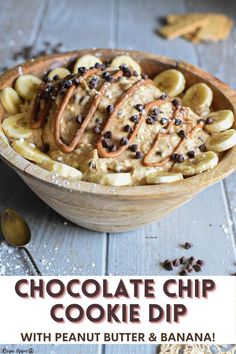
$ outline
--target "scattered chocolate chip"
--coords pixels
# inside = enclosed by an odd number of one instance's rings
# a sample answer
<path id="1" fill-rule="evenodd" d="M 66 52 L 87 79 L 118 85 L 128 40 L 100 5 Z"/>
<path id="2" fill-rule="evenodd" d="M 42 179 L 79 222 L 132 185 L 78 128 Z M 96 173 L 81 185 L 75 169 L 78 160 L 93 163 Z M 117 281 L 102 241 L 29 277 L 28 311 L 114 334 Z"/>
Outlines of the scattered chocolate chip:
<path id="1" fill-rule="evenodd" d="M 190 159 L 195 157 L 195 151 L 191 150 L 193 151 L 189 151 L 188 150 L 187 155 Z"/>
<path id="2" fill-rule="evenodd" d="M 102 139 L 102 143 L 103 147 L 108 148 L 110 145 L 110 141 L 107 139 Z"/>
<path id="3" fill-rule="evenodd" d="M 115 152 L 117 149 L 116 145 L 114 144 L 112 144 L 109 148 L 110 153 L 111 152 Z"/>
<path id="4" fill-rule="evenodd" d="M 168 99 L 168 95 L 166 93 L 162 94 L 159 98 L 159 99 L 164 100 Z"/>
<path id="5" fill-rule="evenodd" d="M 191 266 L 194 262 L 195 264 L 195 258 L 193 256 L 189 258 L 189 264 L 191 264 Z"/>
<path id="6" fill-rule="evenodd" d="M 111 139 L 112 137 L 112 132 L 111 131 L 107 131 L 104 133 L 104 137 L 108 139 Z"/>
<path id="7" fill-rule="evenodd" d="M 175 118 L 175 125 L 178 126 L 182 124 L 182 120 L 177 118 Z"/>
<path id="8" fill-rule="evenodd" d="M 99 134 L 101 131 L 99 126 L 97 124 L 94 129 L 94 133 Z"/>
<path id="9" fill-rule="evenodd" d="M 138 72 L 134 70 L 133 72 L 133 76 L 136 77 L 140 76 L 139 75 Z"/>
<path id="10" fill-rule="evenodd" d="M 182 139 L 186 139 L 187 138 L 184 130 L 179 130 L 181 131 L 178 131 L 177 135 Z"/>
<path id="11" fill-rule="evenodd" d="M 103 75 L 102 75 L 105 80 L 106 81 L 110 83 L 112 83 L 116 80 L 115 79 L 109 72 L 104 72 Z"/>
<path id="12" fill-rule="evenodd" d="M 103 65 L 102 63 L 96 62 L 94 66 L 94 67 L 98 69 L 102 69 Z"/>
<path id="13" fill-rule="evenodd" d="M 43 153 L 48 153 L 50 149 L 50 147 L 48 143 L 44 143 L 44 145 L 43 143 L 40 149 Z"/>
<path id="14" fill-rule="evenodd" d="M 180 264 L 180 260 L 179 259 L 175 259 L 173 262 L 173 266 L 176 267 L 178 267 Z"/>
<path id="15" fill-rule="evenodd" d="M 108 105 L 106 108 L 106 112 L 109 114 L 113 112 L 114 110 L 114 106 L 112 105 Z"/>
<path id="16" fill-rule="evenodd" d="M 138 148 L 138 145 L 136 144 L 131 144 L 133 145 L 130 145 L 129 149 L 131 150 L 129 151 L 136 152 Z"/>
<path id="17" fill-rule="evenodd" d="M 79 73 L 82 74 L 86 73 L 87 71 L 86 67 L 79 67 L 78 70 Z"/>
<path id="18" fill-rule="evenodd" d="M 73 85 L 73 81 L 71 80 L 67 80 L 63 82 L 63 88 L 68 88 L 72 86 Z"/>
<path id="19" fill-rule="evenodd" d="M 169 271 L 173 270 L 173 265 L 171 261 L 167 260 L 166 260 L 163 265 L 165 269 Z"/>
<path id="20" fill-rule="evenodd" d="M 183 257 L 180 258 L 180 264 L 182 265 L 187 263 L 187 258 L 183 256 Z"/>
<path id="21" fill-rule="evenodd" d="M 79 86 L 80 84 L 80 80 L 77 76 L 76 79 L 75 77 L 73 81 L 74 85 Z"/>
<path id="22" fill-rule="evenodd" d="M 121 145 L 128 145 L 129 143 L 129 142 L 128 138 L 124 137 L 123 136 L 120 140 Z"/>
<path id="23" fill-rule="evenodd" d="M 190 273 L 193 271 L 193 267 L 190 265 L 186 267 L 187 272 Z"/>
<path id="24" fill-rule="evenodd" d="M 144 106 L 141 104 L 136 104 L 135 107 L 136 110 L 140 112 L 142 112 L 144 110 Z"/>
<path id="25" fill-rule="evenodd" d="M 188 275 L 188 271 L 186 269 L 182 270 L 179 274 L 181 276 L 187 276 Z"/>
<path id="26" fill-rule="evenodd" d="M 201 118 L 202 119 L 198 119 L 197 122 L 197 124 L 204 123 L 205 123 L 205 120 Z"/>
<path id="27" fill-rule="evenodd" d="M 136 151 L 135 158 L 138 159 L 142 159 L 143 157 L 143 153 L 140 151 Z"/>
<path id="28" fill-rule="evenodd" d="M 89 87 L 92 88 L 96 88 L 98 84 L 99 80 L 97 76 L 96 76 L 92 77 L 92 78 L 89 83 Z"/>
<path id="29" fill-rule="evenodd" d="M 160 109 L 161 108 L 157 107 L 153 109 L 153 114 L 158 115 L 160 114 Z"/>
<path id="30" fill-rule="evenodd" d="M 146 123 L 150 125 L 153 125 L 155 122 L 152 117 L 149 116 L 146 120 Z"/>
<path id="31" fill-rule="evenodd" d="M 201 267 L 205 265 L 205 262 L 204 261 L 199 259 L 199 261 L 198 259 L 196 263 L 201 266 Z"/>
<path id="32" fill-rule="evenodd" d="M 54 81 L 56 81 L 60 79 L 59 75 L 55 75 L 53 78 Z"/>
<path id="33" fill-rule="evenodd" d="M 144 73 L 142 73 L 141 76 L 142 79 L 147 80 L 148 79 L 148 75 Z"/>
<path id="34" fill-rule="evenodd" d="M 209 117 L 205 120 L 205 124 L 212 124 L 214 121 L 214 119 L 210 117 Z"/>
<path id="35" fill-rule="evenodd" d="M 173 99 L 172 102 L 172 104 L 176 107 L 180 106 L 180 103 L 178 99 Z"/>
<path id="36" fill-rule="evenodd" d="M 124 127 L 124 131 L 130 133 L 134 132 L 133 131 L 132 127 L 129 125 L 125 125 Z"/>
<path id="37" fill-rule="evenodd" d="M 194 268 L 195 272 L 200 272 L 202 270 L 201 266 L 197 263 L 193 265 L 193 270 Z"/>
<path id="38" fill-rule="evenodd" d="M 189 249 L 193 247 L 193 244 L 189 242 L 185 242 L 184 247 L 185 249 Z"/>
<path id="39" fill-rule="evenodd" d="M 206 152 L 206 146 L 204 142 L 203 144 L 202 144 L 199 146 L 199 150 L 202 152 Z"/>
<path id="40" fill-rule="evenodd" d="M 120 70 L 124 71 L 128 69 L 128 66 L 125 64 L 121 64 L 119 67 Z"/>
<path id="41" fill-rule="evenodd" d="M 84 118 L 82 115 L 83 114 L 79 114 L 78 116 L 77 114 L 76 121 L 77 123 L 81 124 L 83 122 Z"/>
<path id="42" fill-rule="evenodd" d="M 168 118 L 162 117 L 160 121 L 162 125 L 164 125 L 168 123 L 169 119 Z"/>
<path id="43" fill-rule="evenodd" d="M 130 78 L 132 75 L 131 71 L 128 67 L 127 69 L 123 71 L 123 75 L 128 78 Z"/>
<path id="44" fill-rule="evenodd" d="M 130 117 L 130 120 L 136 124 L 138 123 L 139 119 L 138 115 L 134 115 Z"/>
<path id="45" fill-rule="evenodd" d="M 173 155 L 172 153 L 172 159 L 176 162 L 180 162 L 178 163 L 184 162 L 184 156 L 181 154 L 174 153 Z"/>

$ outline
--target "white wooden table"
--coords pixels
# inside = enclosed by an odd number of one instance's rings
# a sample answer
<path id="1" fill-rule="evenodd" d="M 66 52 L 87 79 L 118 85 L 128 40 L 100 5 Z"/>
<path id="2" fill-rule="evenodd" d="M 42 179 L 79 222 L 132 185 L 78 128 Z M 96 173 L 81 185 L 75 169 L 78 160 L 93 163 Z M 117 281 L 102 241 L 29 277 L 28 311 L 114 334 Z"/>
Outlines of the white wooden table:
<path id="1" fill-rule="evenodd" d="M 192 255 L 207 261 L 202 274 L 213 275 L 228 275 L 236 271 L 236 176 L 232 175 L 224 181 L 207 189 L 190 202 L 162 220 L 133 232 L 121 234 L 108 234 L 89 231 L 68 223 L 47 206 L 26 187 L 16 174 L 1 162 L 0 167 L 0 211 L 7 207 L 15 208 L 25 216 L 29 223 L 33 232 L 33 238 L 30 249 L 44 275 L 164 275 L 169 274 L 160 267 L 160 262 L 167 258 L 173 258 L 184 255 Z M 17 64 L 12 59 L 12 53 L 25 45 L 35 45 L 38 50 L 42 47 L 43 42 L 48 41 L 52 43 L 62 42 L 64 51 L 82 48 L 97 47 L 123 48 L 147 51 L 184 60 L 204 68 L 236 89 L 236 27 L 229 39 L 221 43 L 193 45 L 181 38 L 171 42 L 159 37 L 156 32 L 159 25 L 158 18 L 172 12 L 197 11 L 222 12 L 228 14 L 236 23 L 236 2 L 232 0 L 223 1 L 187 0 L 61 0 L 0 0 L 0 66 L 11 66 Z M 36 353 L 99 354 L 150 354 L 156 351 L 155 346 L 131 345 L 124 346 L 116 345 L 99 346 L 93 345 L 84 345 L 56 346 L 34 346 Z M 28 261 L 20 251 L 9 249 L 3 241 L 0 245 L 0 274 L 13 275 L 30 274 Z M 180 245 L 186 241 L 192 242 L 195 246 L 190 250 L 184 250 Z M 9 345 L 9 350 L 17 347 Z"/>

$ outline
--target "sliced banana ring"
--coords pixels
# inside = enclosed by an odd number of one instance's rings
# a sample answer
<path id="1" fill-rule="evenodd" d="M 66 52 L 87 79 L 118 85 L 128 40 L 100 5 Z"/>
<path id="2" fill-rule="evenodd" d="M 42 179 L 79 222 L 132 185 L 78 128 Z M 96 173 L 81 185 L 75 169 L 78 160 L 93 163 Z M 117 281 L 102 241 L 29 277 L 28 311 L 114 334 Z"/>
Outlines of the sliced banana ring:
<path id="1" fill-rule="evenodd" d="M 147 175 L 146 178 L 147 185 L 148 184 L 159 184 L 170 183 L 178 181 L 183 179 L 183 177 L 182 173 L 177 173 L 162 171 L 158 171 Z"/>
<path id="2" fill-rule="evenodd" d="M 0 96 L 1 102 L 3 106 L 7 113 L 11 114 L 15 114 L 19 112 L 19 107 L 21 103 L 22 105 L 22 101 L 20 97 L 16 91 L 12 88 L 10 87 L 6 87 L 1 91 Z"/>
<path id="3" fill-rule="evenodd" d="M 133 69 L 134 70 L 140 75 L 142 71 L 142 70 L 139 64 L 133 59 L 129 56 L 125 55 L 120 55 L 113 59 L 111 63 L 111 67 L 117 68 L 117 69 L 123 64 L 127 65 L 128 67 Z"/>
<path id="4" fill-rule="evenodd" d="M 2 128 L 7 137 L 11 139 L 15 139 L 26 138 L 30 137 L 32 133 L 32 129 L 29 128 L 29 117 L 24 113 L 20 113 L 13 116 L 8 117 L 4 119 L 2 124 Z"/>
<path id="5" fill-rule="evenodd" d="M 220 132 L 231 128 L 234 122 L 234 116 L 232 111 L 230 110 L 222 110 L 214 112 L 213 112 L 206 116 L 206 122 L 204 128 L 207 132 L 214 133 Z"/>
<path id="6" fill-rule="evenodd" d="M 75 179 L 77 180 L 81 180 L 82 176 L 82 172 L 68 165 L 51 160 L 44 160 L 40 165 L 40 166 L 49 171 L 57 174 L 62 177 L 67 178 Z"/>
<path id="7" fill-rule="evenodd" d="M 18 140 L 15 140 L 12 144 L 12 148 L 19 154 L 26 159 L 40 164 L 41 163 L 46 160 L 50 160 L 49 156 L 41 152 L 38 148 L 34 147 L 33 147 L 27 142 L 22 139 Z"/>
<path id="8" fill-rule="evenodd" d="M 232 129 L 231 129 L 218 133 L 214 134 L 208 138 L 208 139 L 206 142 L 206 146 L 208 150 L 211 150 L 217 152 L 222 152 L 227 150 L 231 148 L 236 145 L 236 130 Z"/>
<path id="9" fill-rule="evenodd" d="M 213 98 L 213 93 L 211 89 L 204 83 L 199 83 L 190 87 L 186 92 L 183 98 L 182 102 L 183 106 L 189 107 L 196 113 L 200 114 L 203 112 L 208 110 L 211 105 Z"/>
<path id="10" fill-rule="evenodd" d="M 179 71 L 175 69 L 170 69 L 162 72 L 154 78 L 153 82 L 161 91 L 165 92 L 169 95 L 172 96 L 176 96 L 180 94 L 185 88 L 185 83 L 186 83 L 184 75 Z"/>
<path id="11" fill-rule="evenodd" d="M 70 75 L 70 71 L 68 69 L 61 67 L 60 68 L 56 68 L 49 73 L 48 76 L 49 79 L 52 80 L 57 76 L 61 79 L 65 78 L 66 76 Z"/>
<path id="12" fill-rule="evenodd" d="M 94 173 L 89 176 L 89 181 L 93 183 L 96 183 L 104 185 L 113 186 L 122 186 L 131 185 L 132 183 L 131 173 Z"/>
<path id="13" fill-rule="evenodd" d="M 79 67 L 84 67 L 88 69 L 92 67 L 94 67 L 95 64 L 98 63 L 102 64 L 101 60 L 95 56 L 88 54 L 83 56 L 78 59 L 77 60 L 74 65 L 73 69 L 73 73 L 77 73 Z"/>
<path id="14" fill-rule="evenodd" d="M 16 80 L 15 87 L 16 90 L 21 97 L 26 100 L 31 99 L 32 99 L 35 93 L 39 87 L 42 82 L 42 80 L 37 77 L 33 75 L 27 74 L 29 75 L 23 75 L 21 76 Z"/>
<path id="15" fill-rule="evenodd" d="M 193 159 L 187 160 L 181 163 L 176 163 L 173 168 L 174 171 L 179 172 L 183 174 L 183 176 L 191 176 L 196 175 L 208 170 L 212 170 L 218 163 L 218 157 L 216 153 L 212 151 L 206 151 L 208 152 L 201 153 L 198 155 Z"/>

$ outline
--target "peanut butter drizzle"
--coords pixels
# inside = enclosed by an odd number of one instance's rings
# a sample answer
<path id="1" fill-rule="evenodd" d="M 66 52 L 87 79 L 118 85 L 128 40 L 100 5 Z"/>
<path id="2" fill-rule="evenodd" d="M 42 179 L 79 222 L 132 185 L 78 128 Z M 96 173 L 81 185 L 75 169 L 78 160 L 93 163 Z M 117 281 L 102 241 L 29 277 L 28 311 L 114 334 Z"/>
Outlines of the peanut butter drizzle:
<path id="1" fill-rule="evenodd" d="M 40 90 L 39 91 L 36 95 L 32 112 L 31 117 L 30 126 L 32 129 L 36 129 L 41 127 L 43 124 L 50 109 L 51 105 L 51 101 L 46 101 L 44 102 L 44 106 L 42 110 L 40 110 L 41 99 L 41 95 L 46 86 L 43 82 L 40 86 Z"/>
<path id="2" fill-rule="evenodd" d="M 120 155 L 123 151 L 125 151 L 135 138 L 143 121 L 144 117 L 144 113 L 143 115 L 142 113 L 137 124 L 135 124 L 135 127 L 132 133 L 130 134 L 129 139 L 129 144 L 120 146 L 118 150 L 114 151 L 108 151 L 104 148 L 102 144 L 102 140 L 104 132 L 108 130 L 111 124 L 112 120 L 117 114 L 125 102 L 126 101 L 142 86 L 152 83 L 152 81 L 148 79 L 146 80 L 141 79 L 137 82 L 129 89 L 124 93 L 123 93 L 115 107 L 113 112 L 110 114 L 102 131 L 99 135 L 96 147 L 97 146 L 98 153 L 100 157 L 116 157 Z"/>
<path id="3" fill-rule="evenodd" d="M 104 82 L 98 93 L 95 97 L 91 106 L 85 118 L 80 127 L 77 131 L 73 140 L 69 145 L 66 144 L 61 141 L 60 130 L 60 124 L 64 110 L 65 110 L 70 99 L 74 92 L 75 88 L 74 86 L 70 87 L 59 109 L 56 114 L 56 118 L 54 122 L 54 138 L 57 145 L 63 152 L 68 153 L 73 152 L 78 145 L 82 135 L 92 117 L 97 109 L 97 108 L 107 89 L 111 84 Z M 92 69 L 82 76 L 83 79 L 85 79 L 92 74 L 98 73 L 99 69 Z M 116 80 L 123 75 L 123 71 L 118 71 L 114 76 Z"/>

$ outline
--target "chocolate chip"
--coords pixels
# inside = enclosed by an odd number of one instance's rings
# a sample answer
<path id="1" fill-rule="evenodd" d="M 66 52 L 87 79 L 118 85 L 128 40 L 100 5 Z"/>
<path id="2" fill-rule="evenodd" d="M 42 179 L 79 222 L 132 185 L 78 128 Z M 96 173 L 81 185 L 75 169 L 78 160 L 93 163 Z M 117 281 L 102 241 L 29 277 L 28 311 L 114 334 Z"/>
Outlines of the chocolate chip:
<path id="1" fill-rule="evenodd" d="M 134 70 L 133 72 L 133 76 L 136 77 L 140 76 L 139 75 L 138 72 Z"/>
<path id="2" fill-rule="evenodd" d="M 199 259 L 199 261 L 198 259 L 196 263 L 201 266 L 201 267 L 205 265 L 205 262 L 204 261 Z"/>
<path id="3" fill-rule="evenodd" d="M 144 110 L 144 106 L 141 104 L 136 104 L 135 107 L 136 110 L 140 112 L 142 112 Z"/>
<path id="4" fill-rule="evenodd" d="M 199 150 L 202 152 L 206 152 L 206 146 L 204 142 L 203 144 L 202 144 L 199 146 Z"/>
<path id="5" fill-rule="evenodd" d="M 178 267 L 180 264 L 180 260 L 179 259 L 175 259 L 173 262 L 173 266 L 176 267 Z"/>
<path id="6" fill-rule="evenodd" d="M 106 112 L 110 114 L 111 113 L 114 111 L 114 106 L 112 105 L 108 105 L 106 108 Z"/>
<path id="7" fill-rule="evenodd" d="M 104 133 L 104 137 L 108 139 L 111 139 L 112 137 L 112 132 L 111 131 L 107 131 Z"/>
<path id="8" fill-rule="evenodd" d="M 102 139 L 102 143 L 103 147 L 108 148 L 110 145 L 110 141 L 107 139 Z"/>
<path id="9" fill-rule="evenodd" d="M 184 247 L 185 249 L 189 249 L 193 247 L 193 244 L 189 242 L 185 242 Z"/>
<path id="10" fill-rule="evenodd" d="M 116 145 L 114 144 L 112 144 L 109 148 L 110 153 L 111 152 L 115 152 L 117 149 Z"/>
<path id="11" fill-rule="evenodd" d="M 133 131 L 132 127 L 129 125 L 125 125 L 124 127 L 124 131 L 130 133 L 134 132 Z"/>
<path id="12" fill-rule="evenodd" d="M 198 119 L 197 122 L 197 124 L 204 123 L 205 123 L 205 120 L 201 118 L 202 119 Z"/>
<path id="13" fill-rule="evenodd" d="M 179 274 L 181 276 L 187 276 L 188 275 L 188 271 L 186 269 L 182 270 Z"/>
<path id="14" fill-rule="evenodd" d="M 176 162 L 180 162 L 178 163 L 184 162 L 184 156 L 181 154 L 174 153 L 173 155 L 172 153 L 172 159 Z"/>
<path id="15" fill-rule="evenodd" d="M 124 137 L 123 136 L 120 140 L 121 145 L 128 145 L 129 141 L 128 138 Z"/>
<path id="16" fill-rule="evenodd" d="M 138 148 L 138 145 L 136 144 L 131 144 L 133 145 L 130 145 L 129 149 L 131 150 L 129 151 L 136 152 Z"/>
<path id="17" fill-rule="evenodd" d="M 168 118 L 162 117 L 160 121 L 162 125 L 164 125 L 168 123 L 169 119 Z"/>
<path id="18" fill-rule="evenodd" d="M 77 114 L 76 121 L 77 123 L 81 124 L 83 122 L 84 118 L 82 115 L 83 114 L 79 114 L 78 116 Z"/>
<path id="19" fill-rule="evenodd" d="M 200 272 L 202 270 L 201 266 L 197 263 L 193 265 L 193 270 L 194 268 L 195 272 Z"/>
<path id="20" fill-rule="evenodd" d="M 99 126 L 97 124 L 94 129 L 94 133 L 99 134 L 101 131 Z"/>
<path id="21" fill-rule="evenodd" d="M 72 80 L 67 80 L 63 82 L 63 88 L 68 88 L 72 86 L 73 84 Z"/>
<path id="22" fill-rule="evenodd" d="M 148 75 L 143 73 L 142 72 L 141 77 L 142 79 L 147 80 L 148 79 Z"/>
<path id="23" fill-rule="evenodd" d="M 138 115 L 134 115 L 130 117 L 130 120 L 136 124 L 138 123 L 139 119 Z"/>
<path id="24" fill-rule="evenodd" d="M 54 81 L 56 81 L 60 79 L 59 75 L 55 75 L 53 78 Z"/>
<path id="25" fill-rule="evenodd" d="M 166 93 L 162 94 L 159 98 L 159 99 L 164 100 L 168 99 L 168 95 Z"/>
<path id="26" fill-rule="evenodd" d="M 95 87 L 99 84 L 98 83 L 99 80 L 97 76 L 96 76 L 92 77 L 92 78 L 89 83 L 89 87 L 92 88 L 97 88 Z"/>
<path id="27" fill-rule="evenodd" d="M 79 86 L 80 84 L 80 80 L 77 76 L 76 79 L 75 77 L 73 81 L 74 85 Z"/>
<path id="28" fill-rule="evenodd" d="M 143 153 L 140 151 L 136 151 L 135 158 L 138 159 L 142 159 L 143 157 Z"/>
<path id="29" fill-rule="evenodd" d="M 103 75 L 102 75 L 105 80 L 106 81 L 110 83 L 112 83 L 116 80 L 115 79 L 109 72 L 104 72 Z"/>
<path id="30" fill-rule="evenodd" d="M 165 269 L 169 271 L 173 270 L 173 265 L 171 261 L 167 260 L 166 260 L 163 265 Z"/>
<path id="31" fill-rule="evenodd" d="M 158 115 L 160 114 L 160 109 L 161 108 L 157 107 L 153 109 L 153 114 Z"/>
<path id="32" fill-rule="evenodd" d="M 130 78 L 132 75 L 131 71 L 128 67 L 127 69 L 123 71 L 123 73 L 125 77 Z"/>
<path id="33" fill-rule="evenodd" d="M 214 119 L 210 117 L 209 117 L 205 120 L 205 124 L 212 124 L 214 121 Z"/>
<path id="34" fill-rule="evenodd" d="M 190 265 L 186 267 L 187 272 L 190 273 L 193 271 L 193 267 Z"/>
<path id="35" fill-rule="evenodd" d="M 50 149 L 50 147 L 48 143 L 44 143 L 44 145 L 43 143 L 40 149 L 43 153 L 48 153 Z"/>
<path id="36" fill-rule="evenodd" d="M 182 139 L 185 139 L 186 137 L 185 131 L 183 130 L 179 130 L 181 131 L 178 131 L 177 135 Z"/>
<path id="37" fill-rule="evenodd" d="M 82 74 L 86 73 L 87 71 L 86 67 L 79 67 L 78 70 L 79 73 Z"/>
<path id="38" fill-rule="evenodd" d="M 177 118 L 175 118 L 175 125 L 178 126 L 182 124 L 182 120 Z"/>
<path id="39" fill-rule="evenodd" d="M 183 256 L 183 257 L 180 258 L 180 264 L 182 265 L 187 263 L 187 258 Z"/>
<path id="40" fill-rule="evenodd" d="M 193 256 L 189 258 L 189 264 L 191 264 L 191 266 L 194 262 L 195 264 L 195 258 Z"/>
<path id="41" fill-rule="evenodd" d="M 103 64 L 98 62 L 96 62 L 94 66 L 94 67 L 98 69 L 102 69 L 103 68 Z"/>
<path id="42" fill-rule="evenodd" d="M 188 150 L 187 155 L 190 159 L 195 157 L 195 151 L 191 150 L 193 151 L 189 151 Z"/>
<path id="43" fill-rule="evenodd" d="M 152 113 L 149 117 L 151 118 L 155 121 L 159 120 L 158 119 L 158 116 L 156 114 Z"/>
<path id="44" fill-rule="evenodd" d="M 156 122 L 153 120 L 154 119 L 149 116 L 146 120 L 146 123 L 150 125 L 152 125 Z"/>
<path id="45" fill-rule="evenodd" d="M 173 99 L 172 102 L 172 104 L 176 107 L 180 106 L 180 103 L 178 99 Z"/>
<path id="46" fill-rule="evenodd" d="M 119 67 L 120 70 L 124 71 L 128 69 L 128 66 L 125 64 L 121 64 Z"/>

